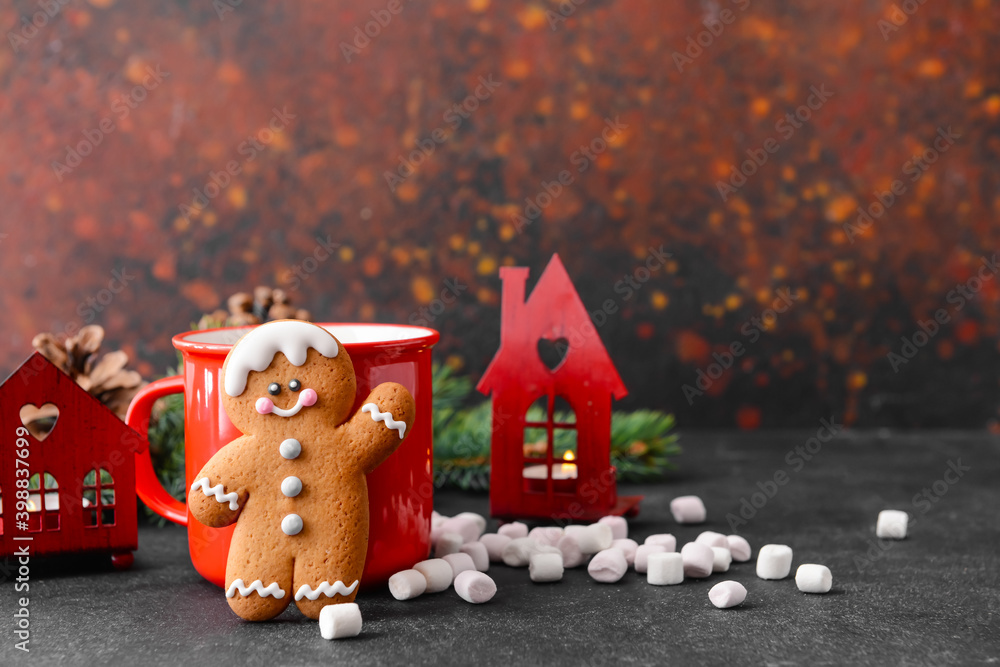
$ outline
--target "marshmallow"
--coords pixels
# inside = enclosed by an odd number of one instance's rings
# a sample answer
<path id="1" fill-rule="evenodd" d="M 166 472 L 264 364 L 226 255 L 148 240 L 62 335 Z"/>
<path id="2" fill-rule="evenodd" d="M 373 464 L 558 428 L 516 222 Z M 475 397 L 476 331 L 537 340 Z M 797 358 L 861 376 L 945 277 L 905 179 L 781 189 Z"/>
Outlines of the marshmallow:
<path id="1" fill-rule="evenodd" d="M 876 528 L 876 534 L 879 539 L 892 539 L 901 540 L 906 538 L 908 525 L 908 515 L 906 512 L 897 510 L 884 510 L 879 513 Z"/>
<path id="2" fill-rule="evenodd" d="M 390 577 L 388 584 L 390 592 L 395 599 L 400 601 L 412 599 L 423 594 L 427 587 L 427 579 L 420 571 L 413 569 L 398 572 Z"/>
<path id="3" fill-rule="evenodd" d="M 432 529 L 440 528 L 441 526 L 449 517 L 440 514 L 436 511 L 432 511 L 432 517 L 431 525 Z"/>
<path id="4" fill-rule="evenodd" d="M 470 570 L 476 570 L 473 559 L 469 554 L 460 552 L 446 555 L 442 557 L 452 568 L 453 579 L 462 572 Z"/>
<path id="5" fill-rule="evenodd" d="M 426 578 L 426 593 L 433 593 L 440 592 L 446 589 L 451 585 L 453 578 L 453 571 L 451 565 L 443 559 L 436 558 L 419 562 L 413 566 L 413 569 L 418 571 Z"/>
<path id="6" fill-rule="evenodd" d="M 492 533 L 494 534 L 486 534 L 481 536 L 479 542 L 485 545 L 489 558 L 490 562 L 502 562 L 502 552 L 505 546 L 511 542 L 510 536 Z"/>
<path id="7" fill-rule="evenodd" d="M 720 609 L 734 607 L 744 602 L 747 594 L 746 588 L 741 584 L 735 581 L 730 580 L 721 582 L 712 587 L 709 592 L 709 598 L 713 605 Z"/>
<path id="8" fill-rule="evenodd" d="M 671 534 L 654 534 L 645 539 L 644 544 L 649 545 L 659 545 L 664 547 L 667 552 L 676 552 L 676 538 Z"/>
<path id="9" fill-rule="evenodd" d="M 433 547 L 441 537 L 444 533 L 443 529 L 439 526 L 440 527 L 432 527 L 430 534 L 430 543 Z"/>
<path id="10" fill-rule="evenodd" d="M 501 535 L 504 535 L 511 538 L 511 539 L 524 538 L 528 536 L 528 528 L 526 524 L 519 522 L 514 522 L 500 526 L 497 532 Z"/>
<path id="11" fill-rule="evenodd" d="M 623 577 L 628 568 L 628 564 L 622 551 L 616 548 L 608 548 L 597 553 L 591 560 L 588 566 L 588 572 L 594 580 L 603 583 L 615 583 Z"/>
<path id="12" fill-rule="evenodd" d="M 752 550 L 746 539 L 737 535 L 731 535 L 726 537 L 728 547 L 731 553 L 732 560 L 735 562 L 745 562 L 751 559 Z"/>
<path id="13" fill-rule="evenodd" d="M 702 501 L 698 496 L 683 496 L 673 499 L 670 504 L 670 509 L 674 519 L 677 523 L 684 524 L 694 524 L 703 523 L 706 519 L 706 510 Z"/>
<path id="14" fill-rule="evenodd" d="M 488 550 L 486 546 L 480 541 L 464 544 L 460 547 L 460 551 L 469 555 L 472 559 L 476 570 L 483 572 L 488 570 L 490 561 Z"/>
<path id="15" fill-rule="evenodd" d="M 531 555 L 538 553 L 555 553 L 561 555 L 561 551 L 557 548 L 541 544 L 529 538 L 518 538 L 513 540 L 505 546 L 502 552 L 502 558 L 504 563 L 511 567 L 524 567 L 529 564 Z"/>
<path id="16" fill-rule="evenodd" d="M 628 565 L 632 566 L 634 563 L 638 545 L 634 540 L 628 538 L 614 539 L 610 548 L 617 548 L 621 550 L 625 556 Z"/>
<path id="17" fill-rule="evenodd" d="M 726 536 L 717 532 L 711 531 L 704 531 L 698 535 L 695 541 L 710 547 L 721 547 L 728 548 Z"/>
<path id="18" fill-rule="evenodd" d="M 559 527 L 537 527 L 528 532 L 528 537 L 541 544 L 545 544 L 551 546 L 555 546 L 563 535 L 563 529 Z"/>
<path id="19" fill-rule="evenodd" d="M 462 544 L 464 543 L 464 539 L 461 534 L 450 532 L 443 532 L 434 544 L 434 556 L 438 558 L 448 554 L 458 553 Z"/>
<path id="20" fill-rule="evenodd" d="M 832 574 L 829 568 L 823 565 L 815 564 L 802 564 L 796 569 L 795 581 L 799 590 L 805 593 L 812 593 L 823 594 L 829 592 L 832 587 Z"/>
<path id="21" fill-rule="evenodd" d="M 473 521 L 477 525 L 480 535 L 485 532 L 487 521 L 483 516 L 473 512 L 463 512 L 455 516 L 455 518 L 461 517 Z"/>
<path id="22" fill-rule="evenodd" d="M 624 517 L 611 515 L 609 516 L 605 516 L 598 520 L 598 523 L 606 524 L 612 527 L 613 540 L 615 540 L 628 538 L 628 522 Z"/>
<path id="23" fill-rule="evenodd" d="M 650 553 L 648 557 L 647 570 L 647 583 L 654 585 L 673 585 L 682 583 L 684 579 L 684 570 L 683 557 L 679 552 L 665 552 Z M 660 545 L 643 545 L 656 547 Z"/>
<path id="24" fill-rule="evenodd" d="M 793 553 L 791 548 L 786 545 L 767 544 L 759 549 L 756 567 L 756 573 L 759 578 L 771 580 L 783 579 L 789 575 L 791 566 Z"/>
<path id="25" fill-rule="evenodd" d="M 441 529 L 446 533 L 454 533 L 460 535 L 464 544 L 478 540 L 483 531 L 481 527 L 486 527 L 484 518 L 481 525 L 477 519 L 483 518 L 469 512 L 465 512 L 448 519 L 441 525 Z"/>
<path id="26" fill-rule="evenodd" d="M 564 535 L 559 541 L 556 546 L 561 552 L 564 568 L 574 568 L 580 566 L 587 560 L 583 554 L 575 537 L 568 535 Z"/>
<path id="27" fill-rule="evenodd" d="M 552 553 L 536 553 L 531 556 L 529 564 L 529 576 L 532 581 L 538 583 L 560 581 L 563 577 L 563 573 L 564 569 L 561 555 Z"/>
<path id="28" fill-rule="evenodd" d="M 667 552 L 666 548 L 662 545 L 656 544 L 644 544 L 637 547 L 633 564 L 634 568 L 637 573 L 646 573 L 648 569 L 648 559 L 650 555 L 657 553 L 663 553 Z"/>
<path id="29" fill-rule="evenodd" d="M 468 570 L 461 573 L 455 580 L 455 591 L 463 600 L 475 604 L 485 603 L 492 599 L 496 593 L 497 589 L 495 582 L 486 574 L 473 570 Z"/>
<path id="30" fill-rule="evenodd" d="M 585 526 L 577 526 L 579 525 L 568 526 L 565 530 L 565 534 L 573 536 L 577 541 L 583 554 L 593 554 L 610 548 L 613 541 L 613 535 L 611 526 L 607 524 L 596 523 Z"/>
<path id="31" fill-rule="evenodd" d="M 695 542 L 689 542 L 682 547 L 681 552 L 683 565 L 684 575 L 691 578 L 704 578 L 709 576 L 713 572 L 714 558 L 714 554 L 711 547 Z"/>
<path id="32" fill-rule="evenodd" d="M 729 570 L 732 560 L 731 554 L 728 548 L 714 546 L 709 548 L 711 548 L 713 553 L 713 572 L 726 572 Z"/>
<path id="33" fill-rule="evenodd" d="M 357 603 L 343 603 L 324 606 L 320 612 L 319 625 L 322 638 L 329 640 L 354 637 L 361 633 L 362 625 L 362 617 Z"/>

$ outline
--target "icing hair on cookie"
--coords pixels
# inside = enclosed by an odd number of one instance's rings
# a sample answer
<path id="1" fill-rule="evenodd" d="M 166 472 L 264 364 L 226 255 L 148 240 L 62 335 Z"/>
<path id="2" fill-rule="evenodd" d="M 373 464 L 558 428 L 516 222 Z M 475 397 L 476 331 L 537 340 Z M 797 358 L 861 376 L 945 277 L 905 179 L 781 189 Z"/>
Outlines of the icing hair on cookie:
<path id="1" fill-rule="evenodd" d="M 242 394 L 246 387 L 248 376 L 251 371 L 263 371 L 269 366 L 278 352 L 282 353 L 293 366 L 302 366 L 306 361 L 309 348 L 313 348 L 326 358 L 334 358 L 338 355 L 339 347 L 336 339 L 325 330 L 307 322 L 295 320 L 285 320 L 270 323 L 266 326 L 258 327 L 246 335 L 233 350 L 229 357 L 224 379 L 224 389 L 229 396 L 236 397 Z"/>

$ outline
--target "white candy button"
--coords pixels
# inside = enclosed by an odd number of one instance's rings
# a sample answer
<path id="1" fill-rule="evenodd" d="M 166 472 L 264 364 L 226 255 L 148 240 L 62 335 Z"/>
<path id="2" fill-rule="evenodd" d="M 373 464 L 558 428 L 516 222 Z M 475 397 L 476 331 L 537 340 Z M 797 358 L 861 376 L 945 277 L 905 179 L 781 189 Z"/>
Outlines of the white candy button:
<path id="1" fill-rule="evenodd" d="M 301 480 L 295 476 L 287 476 L 282 482 L 280 487 L 283 494 L 287 497 L 296 497 L 302 490 L 303 486 Z"/>
<path id="2" fill-rule="evenodd" d="M 897 510 L 884 510 L 879 513 L 876 528 L 876 534 L 879 539 L 892 539 L 901 540 L 906 538 L 908 525 L 908 516 L 906 512 Z"/>
<path id="3" fill-rule="evenodd" d="M 674 585 L 682 583 L 684 579 L 684 571 L 683 556 L 676 552 L 661 552 L 648 554 L 647 571 L 647 583 L 654 585 Z"/>
<path id="4" fill-rule="evenodd" d="M 301 453 L 301 443 L 297 440 L 293 438 L 283 440 L 279 446 L 279 452 L 282 457 L 286 459 L 296 459 Z"/>
<path id="5" fill-rule="evenodd" d="M 824 594 L 830 591 L 832 586 L 832 574 L 827 566 L 816 564 L 803 564 L 798 567 L 795 577 L 796 584 L 799 590 L 806 593 Z"/>
<path id="6" fill-rule="evenodd" d="M 759 550 L 756 567 L 756 575 L 762 579 L 775 580 L 789 576 L 793 554 L 792 549 L 786 545 L 769 544 L 764 546 Z"/>
<path id="7" fill-rule="evenodd" d="M 712 604 L 718 608 L 730 608 L 739 605 L 745 600 L 747 593 L 746 588 L 741 584 L 735 581 L 722 581 L 711 588 L 709 592 L 709 597 Z"/>
<path id="8" fill-rule="evenodd" d="M 291 536 L 299 534 L 303 528 L 303 520 L 298 514 L 289 514 L 284 517 L 281 522 L 281 528 L 284 534 Z"/>

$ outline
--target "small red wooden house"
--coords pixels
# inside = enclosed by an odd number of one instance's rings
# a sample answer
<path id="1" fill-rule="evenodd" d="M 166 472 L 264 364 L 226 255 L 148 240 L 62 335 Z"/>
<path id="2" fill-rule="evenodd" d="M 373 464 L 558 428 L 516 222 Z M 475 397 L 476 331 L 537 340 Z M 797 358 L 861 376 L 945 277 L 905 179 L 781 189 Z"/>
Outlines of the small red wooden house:
<path id="1" fill-rule="evenodd" d="M 0 386 L 0 556 L 8 556 L 27 546 L 32 556 L 87 552 L 109 552 L 116 567 L 122 568 L 130 566 L 137 546 L 137 519 L 134 454 L 147 446 L 143 438 L 37 351 Z M 35 422 L 27 429 L 26 422 L 40 409 L 58 416 L 50 429 L 40 432 Z"/>
<path id="2" fill-rule="evenodd" d="M 492 425 L 490 491 L 491 514 L 499 518 L 549 518 L 564 521 L 590 521 L 609 514 L 637 514 L 640 497 L 617 497 L 615 469 L 610 463 L 611 398 L 621 399 L 628 394 L 605 348 L 558 255 L 553 256 L 526 302 L 525 295 L 528 267 L 502 267 L 501 346 L 476 388 L 492 398 Z"/>

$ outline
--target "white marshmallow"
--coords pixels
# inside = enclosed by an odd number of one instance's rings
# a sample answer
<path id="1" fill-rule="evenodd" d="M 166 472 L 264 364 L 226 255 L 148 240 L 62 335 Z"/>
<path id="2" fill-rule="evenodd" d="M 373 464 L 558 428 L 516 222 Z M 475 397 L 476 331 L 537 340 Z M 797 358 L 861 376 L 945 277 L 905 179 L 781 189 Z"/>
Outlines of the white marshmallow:
<path id="1" fill-rule="evenodd" d="M 461 517 L 472 521 L 477 524 L 480 536 L 484 532 L 488 521 L 483 516 L 473 512 L 463 512 L 455 516 L 455 518 Z"/>
<path id="2" fill-rule="evenodd" d="M 712 604 L 718 608 L 730 608 L 739 605 L 746 599 L 747 591 L 743 585 L 735 581 L 730 580 L 721 582 L 712 587 L 709 592 L 709 597 Z"/>
<path id="3" fill-rule="evenodd" d="M 440 592 L 447 589 L 451 585 L 453 578 L 453 571 L 451 566 L 446 560 L 436 558 L 422 561 L 414 565 L 413 569 L 419 571 L 425 578 L 427 583 L 425 593 L 433 593 Z"/>
<path id="4" fill-rule="evenodd" d="M 879 513 L 876 528 L 876 534 L 879 539 L 890 539 L 901 540 L 906 538 L 908 525 L 908 515 L 906 512 L 897 510 L 884 510 Z"/>
<path id="5" fill-rule="evenodd" d="M 563 529 L 559 527 L 537 527 L 528 532 L 528 537 L 541 544 L 546 544 L 550 546 L 555 546 L 563 535 Z"/>
<path id="6" fill-rule="evenodd" d="M 684 570 L 683 557 L 679 552 L 665 552 L 652 553 L 648 554 L 647 573 L 647 583 L 654 585 L 673 585 L 682 583 L 684 579 Z M 660 545 L 643 545 L 656 547 Z"/>
<path id="7" fill-rule="evenodd" d="M 606 524 L 612 527 L 613 540 L 624 539 L 628 537 L 628 521 L 622 516 L 609 515 L 598 520 L 598 523 Z"/>
<path id="8" fill-rule="evenodd" d="M 440 514 L 436 511 L 432 511 L 432 517 L 431 525 L 432 529 L 439 528 L 449 517 Z"/>
<path id="9" fill-rule="evenodd" d="M 714 546 L 710 547 L 713 553 L 713 572 L 726 572 L 729 570 L 732 560 L 731 554 L 728 548 Z"/>
<path id="10" fill-rule="evenodd" d="M 702 523 L 706 520 L 707 512 L 702 500 L 699 497 L 691 495 L 678 497 L 672 500 L 670 505 L 670 509 L 675 521 L 681 524 L 695 524 Z"/>
<path id="11" fill-rule="evenodd" d="M 677 550 L 676 545 L 677 545 L 676 538 L 671 534 L 654 534 L 645 539 L 644 544 L 649 545 L 659 545 L 664 547 L 667 552 L 674 552 Z"/>
<path id="12" fill-rule="evenodd" d="M 425 577 L 421 572 L 414 569 L 409 569 L 398 572 L 390 577 L 388 585 L 391 594 L 397 600 L 410 600 L 423 594 L 427 587 L 427 581 Z"/>
<path id="13" fill-rule="evenodd" d="M 712 531 L 704 531 L 698 535 L 695 541 L 710 547 L 721 547 L 728 548 L 726 536 L 720 533 Z"/>
<path id="14" fill-rule="evenodd" d="M 460 535 L 465 543 L 476 541 L 482 533 L 482 529 L 478 520 L 483 518 L 467 512 L 448 519 L 441 525 L 441 529 L 446 533 L 454 533 Z M 482 526 L 485 526 L 485 520 L 482 520 Z"/>
<path id="15" fill-rule="evenodd" d="M 730 535 L 726 537 L 728 547 L 731 553 L 733 562 L 745 562 L 750 560 L 752 554 L 752 550 L 746 539 L 737 535 Z"/>
<path id="16" fill-rule="evenodd" d="M 430 533 L 430 543 L 433 547 L 441 537 L 445 531 L 439 526 L 437 527 L 433 527 Z"/>
<path id="17" fill-rule="evenodd" d="M 714 558 L 714 554 L 711 547 L 695 542 L 689 542 L 682 547 L 681 551 L 684 573 L 685 576 L 691 578 L 704 578 L 709 576 L 713 572 Z"/>
<path id="18" fill-rule="evenodd" d="M 476 570 L 483 572 L 488 571 L 490 560 L 487 547 L 481 542 L 477 541 L 461 545 L 460 551 L 467 554 L 472 558 Z"/>
<path id="19" fill-rule="evenodd" d="M 656 544 L 644 544 L 637 547 L 633 565 L 636 573 L 646 573 L 648 569 L 648 559 L 650 555 L 657 553 L 663 553 L 667 552 L 666 548 L 662 545 Z"/>
<path id="20" fill-rule="evenodd" d="M 783 579 L 789 575 L 793 556 L 792 549 L 786 545 L 767 544 L 759 549 L 756 566 L 756 574 L 760 579 L 774 580 Z"/>
<path id="21" fill-rule="evenodd" d="M 606 524 L 595 523 L 585 526 L 578 526 L 574 525 L 568 526 L 565 530 L 565 534 L 573 536 L 577 541 L 583 554 L 593 554 L 606 549 L 610 548 L 613 541 L 613 533 L 610 525 Z"/>
<path id="22" fill-rule="evenodd" d="M 528 528 L 526 524 L 519 522 L 514 522 L 502 525 L 498 529 L 498 534 L 512 538 L 510 539 L 524 538 L 528 536 Z"/>
<path id="23" fill-rule="evenodd" d="M 485 545 L 489 558 L 490 562 L 502 562 L 502 552 L 504 547 L 511 542 L 512 538 L 508 536 L 493 533 L 491 534 L 485 534 L 481 536 L 479 542 Z"/>
<path id="24" fill-rule="evenodd" d="M 356 603 L 343 603 L 324 606 L 320 613 L 319 623 L 321 635 L 324 639 L 331 640 L 358 636 L 362 629 L 363 622 L 359 607 Z"/>
<path id="25" fill-rule="evenodd" d="M 518 538 L 513 540 L 504 547 L 502 554 L 502 559 L 504 563 L 511 567 L 525 567 L 529 564 L 531 555 L 538 553 L 555 553 L 561 555 L 561 551 L 556 547 L 541 544 L 529 538 Z"/>
<path id="26" fill-rule="evenodd" d="M 799 590 L 806 593 L 824 594 L 830 591 L 832 587 L 832 574 L 830 570 L 827 566 L 816 564 L 802 564 L 796 569 L 795 581 Z"/>
<path id="27" fill-rule="evenodd" d="M 463 600 L 475 604 L 479 604 L 487 602 L 493 598 L 497 590 L 495 582 L 486 574 L 473 570 L 468 570 L 461 573 L 455 581 L 455 591 Z"/>
<path id="28" fill-rule="evenodd" d="M 476 570 L 473 559 L 469 554 L 460 552 L 446 555 L 442 557 L 452 568 L 453 578 L 457 577 L 460 573 L 469 570 Z"/>
<path id="29" fill-rule="evenodd" d="M 632 566 L 634 563 L 638 545 L 634 540 L 628 538 L 614 539 L 610 548 L 617 548 L 621 550 L 625 556 L 628 566 Z"/>
<path id="30" fill-rule="evenodd" d="M 464 539 L 461 534 L 450 532 L 443 532 L 439 537 L 434 544 L 434 557 L 440 558 L 449 554 L 458 553 L 462 544 L 464 543 Z"/>
<path id="31" fill-rule="evenodd" d="M 559 541 L 556 546 L 561 552 L 564 568 L 574 568 L 583 564 L 587 560 L 580 548 L 576 538 L 571 535 L 564 535 Z"/>
<path id="32" fill-rule="evenodd" d="M 621 550 L 616 548 L 608 548 L 597 553 L 591 560 L 588 566 L 588 572 L 594 580 L 603 583 L 615 583 L 623 577 L 628 568 L 625 557 Z"/>
<path id="33" fill-rule="evenodd" d="M 529 564 L 529 576 L 532 581 L 538 583 L 560 581 L 563 577 L 563 573 L 564 569 L 561 554 L 545 553 L 536 553 L 531 556 Z"/>

